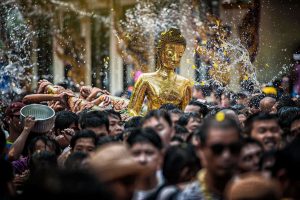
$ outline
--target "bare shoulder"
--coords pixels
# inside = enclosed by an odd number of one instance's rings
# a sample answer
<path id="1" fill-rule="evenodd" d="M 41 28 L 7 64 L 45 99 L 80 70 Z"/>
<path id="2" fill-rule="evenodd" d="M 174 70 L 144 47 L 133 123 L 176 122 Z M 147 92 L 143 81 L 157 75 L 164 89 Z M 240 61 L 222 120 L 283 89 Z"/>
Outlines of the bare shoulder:
<path id="1" fill-rule="evenodd" d="M 148 82 L 152 80 L 154 76 L 155 78 L 156 74 L 155 72 L 151 73 L 144 73 L 140 76 L 138 80 L 142 82 Z"/>

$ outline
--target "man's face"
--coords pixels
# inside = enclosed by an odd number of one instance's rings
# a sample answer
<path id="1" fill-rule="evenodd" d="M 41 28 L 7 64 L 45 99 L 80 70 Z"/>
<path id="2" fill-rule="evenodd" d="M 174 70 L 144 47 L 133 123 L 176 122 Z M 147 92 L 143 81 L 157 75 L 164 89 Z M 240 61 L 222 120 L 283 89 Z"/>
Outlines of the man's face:
<path id="1" fill-rule="evenodd" d="M 190 118 L 187 125 L 186 126 L 186 127 L 190 133 L 194 132 L 197 128 L 198 127 L 199 127 L 201 123 L 201 119 L 192 117 L 193 118 Z"/>
<path id="2" fill-rule="evenodd" d="M 92 152 L 95 148 L 95 146 L 93 138 L 79 138 L 76 142 L 74 147 L 73 152 L 81 152 L 88 153 Z"/>
<path id="3" fill-rule="evenodd" d="M 109 132 L 108 131 L 105 125 L 102 125 L 98 127 L 88 127 L 85 129 L 93 131 L 96 135 L 97 137 L 98 138 L 103 136 L 107 136 Z"/>
<path id="4" fill-rule="evenodd" d="M 195 105 L 187 105 L 185 108 L 184 112 L 187 113 L 192 113 L 190 112 L 199 113 L 200 111 L 200 107 Z"/>
<path id="5" fill-rule="evenodd" d="M 143 127 L 143 128 L 147 127 L 151 127 L 151 128 L 155 129 L 155 130 L 159 135 L 164 143 L 165 144 L 169 144 L 170 140 L 172 136 L 173 130 L 172 126 L 170 126 L 166 120 L 162 118 L 162 117 L 158 119 L 154 117 L 152 117 L 144 122 Z"/>
<path id="6" fill-rule="evenodd" d="M 22 132 L 23 128 L 22 124 L 21 126 L 20 115 L 13 115 L 10 119 L 9 124 L 13 129 L 14 130 L 20 133 Z"/>
<path id="7" fill-rule="evenodd" d="M 263 146 L 265 151 L 268 151 L 274 149 L 279 149 L 280 145 L 281 137 L 281 130 L 276 120 L 263 120 L 261 121 L 257 121 L 253 122 L 251 133 L 251 137 L 259 141 Z"/>
<path id="8" fill-rule="evenodd" d="M 242 148 L 239 161 L 239 171 L 243 173 L 244 172 L 252 172 L 261 170 L 259 165 L 261 160 L 261 155 L 262 157 L 263 150 L 259 145 L 255 144 L 248 144 L 243 147 Z"/>
<path id="9" fill-rule="evenodd" d="M 137 143 L 132 146 L 130 150 L 136 162 L 137 162 L 142 165 L 144 165 L 150 167 L 155 171 L 159 169 L 161 165 L 162 157 L 161 152 L 151 144 L 149 143 L 144 143 L 146 142 L 142 143 Z"/>
<path id="10" fill-rule="evenodd" d="M 224 179 L 230 179 L 234 174 L 237 167 L 241 147 L 240 144 L 239 134 L 236 129 L 232 128 L 224 129 L 215 128 L 211 128 L 207 136 L 206 143 L 202 148 L 203 152 L 204 158 L 208 172 L 214 176 L 214 177 L 218 177 Z"/>
<path id="11" fill-rule="evenodd" d="M 221 106 L 224 107 L 229 107 L 230 103 L 230 102 L 229 98 L 224 95 L 221 95 Z"/>
<path id="12" fill-rule="evenodd" d="M 172 113 L 170 114 L 173 125 L 177 124 L 178 121 L 181 115 L 182 114 Z"/>
<path id="13" fill-rule="evenodd" d="M 124 131 L 124 127 L 122 122 L 120 118 L 118 116 L 110 115 L 109 116 L 109 134 L 112 135 L 116 135 L 122 133 Z"/>

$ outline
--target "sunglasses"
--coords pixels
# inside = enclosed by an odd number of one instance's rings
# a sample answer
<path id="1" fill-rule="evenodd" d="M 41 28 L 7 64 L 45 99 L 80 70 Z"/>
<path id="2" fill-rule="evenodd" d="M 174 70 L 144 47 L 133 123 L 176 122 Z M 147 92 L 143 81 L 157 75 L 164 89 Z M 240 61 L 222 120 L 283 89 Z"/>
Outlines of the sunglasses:
<path id="1" fill-rule="evenodd" d="M 240 153 L 241 149 L 241 144 L 237 142 L 238 143 L 234 143 L 228 144 L 227 145 L 219 143 L 220 144 L 214 144 L 210 146 L 209 147 L 213 153 L 213 154 L 217 155 L 221 155 L 227 148 L 231 154 L 234 155 L 238 155 Z"/>

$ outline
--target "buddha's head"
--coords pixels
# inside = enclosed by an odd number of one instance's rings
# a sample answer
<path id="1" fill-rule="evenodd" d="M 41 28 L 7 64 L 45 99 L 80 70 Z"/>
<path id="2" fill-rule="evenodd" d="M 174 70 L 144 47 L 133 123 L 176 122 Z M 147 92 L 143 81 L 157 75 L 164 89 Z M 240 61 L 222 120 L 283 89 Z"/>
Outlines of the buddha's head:
<path id="1" fill-rule="evenodd" d="M 186 41 L 179 29 L 172 28 L 167 31 L 161 33 L 160 38 L 158 42 L 157 51 L 158 60 L 159 67 L 163 67 L 169 69 L 174 69 L 180 65 L 180 61 L 184 53 L 186 46 Z"/>

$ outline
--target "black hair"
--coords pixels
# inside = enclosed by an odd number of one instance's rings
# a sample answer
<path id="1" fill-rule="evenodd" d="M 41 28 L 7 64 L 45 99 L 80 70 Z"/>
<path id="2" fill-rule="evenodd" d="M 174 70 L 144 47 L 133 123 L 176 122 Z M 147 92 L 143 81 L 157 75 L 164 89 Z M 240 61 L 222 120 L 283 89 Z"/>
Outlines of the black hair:
<path id="1" fill-rule="evenodd" d="M 257 140 L 251 137 L 243 137 L 242 140 L 242 147 L 243 147 L 250 144 L 254 144 L 262 148 L 260 149 L 263 149 L 263 147 L 261 143 Z"/>
<path id="2" fill-rule="evenodd" d="M 82 163 L 84 159 L 88 158 L 88 154 L 83 152 L 74 152 L 70 154 L 66 160 L 64 164 L 65 169 L 70 170 L 78 170 L 82 169 Z"/>
<path id="3" fill-rule="evenodd" d="M 202 85 L 198 84 L 194 86 L 194 89 L 198 91 L 201 91 L 204 97 L 209 96 L 211 91 L 211 87 L 210 89 L 209 85 Z"/>
<path id="4" fill-rule="evenodd" d="M 170 116 L 168 112 L 164 110 L 153 110 L 149 111 L 143 119 L 142 124 L 146 121 L 152 118 L 154 118 L 158 119 L 162 118 L 170 125 L 168 126 L 172 126 L 172 121 Z"/>
<path id="5" fill-rule="evenodd" d="M 236 98 L 239 99 L 243 99 L 247 98 L 247 97 L 246 93 L 242 92 L 239 92 L 236 94 Z"/>
<path id="6" fill-rule="evenodd" d="M 107 116 L 111 116 L 115 118 L 116 117 L 120 120 L 122 120 L 120 113 L 115 111 L 116 110 L 110 109 L 109 110 L 105 110 L 105 112 L 109 115 Z"/>
<path id="7" fill-rule="evenodd" d="M 191 100 L 188 105 L 192 105 L 197 106 L 200 108 L 199 113 L 201 115 L 203 116 L 201 117 L 205 117 L 209 111 L 207 106 L 204 104 L 196 100 Z"/>
<path id="8" fill-rule="evenodd" d="M 141 127 L 141 122 L 143 118 L 140 116 L 137 116 L 133 117 L 127 121 L 125 123 L 124 128 L 125 130 L 129 128 L 136 128 Z"/>
<path id="9" fill-rule="evenodd" d="M 289 128 L 292 122 L 293 118 L 294 118 L 300 114 L 300 108 L 294 107 L 283 107 L 277 112 L 280 126 L 284 129 L 285 128 Z"/>
<path id="10" fill-rule="evenodd" d="M 83 138 L 89 138 L 93 139 L 94 144 L 96 147 L 97 143 L 97 137 L 95 133 L 93 131 L 89 130 L 81 130 L 77 132 L 76 132 L 74 136 L 71 138 L 70 145 L 72 149 L 74 148 L 78 139 Z"/>
<path id="11" fill-rule="evenodd" d="M 174 128 L 175 128 L 175 135 L 189 134 L 189 133 L 188 129 L 183 126 L 182 126 L 178 124 L 176 124 Z"/>
<path id="12" fill-rule="evenodd" d="M 166 103 L 168 104 L 164 104 L 160 106 L 159 110 L 161 110 L 170 111 L 175 109 L 179 109 L 178 106 L 175 105 L 170 103 Z"/>
<path id="13" fill-rule="evenodd" d="M 217 129 L 227 129 L 231 128 L 235 129 L 239 137 L 241 138 L 240 129 L 240 127 L 237 121 L 231 118 L 227 117 L 225 117 L 225 119 L 221 121 L 218 121 L 215 117 L 205 118 L 203 125 L 202 123 L 202 126 L 198 127 L 195 132 L 198 137 L 200 138 L 201 144 L 201 145 L 205 145 L 210 129 L 214 128 Z"/>
<path id="14" fill-rule="evenodd" d="M 79 122 L 81 129 L 85 129 L 89 127 L 98 127 L 104 125 L 107 129 L 108 132 L 109 130 L 109 123 L 108 114 L 104 111 L 84 111 L 80 113 L 79 118 Z"/>
<path id="15" fill-rule="evenodd" d="M 50 138 L 44 135 L 40 135 L 38 136 L 37 136 L 31 139 L 27 148 L 28 149 L 28 153 L 32 155 L 33 154 L 35 150 L 35 146 L 38 141 L 42 141 L 45 145 L 47 145 L 50 139 L 48 139 Z"/>
<path id="16" fill-rule="evenodd" d="M 30 177 L 26 185 L 25 183 L 24 191 L 21 196 L 21 199 L 30 199 L 34 200 L 42 198 L 45 200 L 62 199 L 83 199 L 92 200 L 101 199 L 106 200 L 115 199 L 108 190 L 108 188 L 97 180 L 94 175 L 88 173 L 81 170 L 80 171 L 64 170 L 54 169 L 56 170 L 41 171 L 35 176 Z"/>
<path id="17" fill-rule="evenodd" d="M 277 105 L 276 108 L 278 112 L 281 108 L 286 107 L 296 107 L 296 103 L 293 101 L 291 97 L 287 96 L 282 96 L 279 100 Z"/>
<path id="18" fill-rule="evenodd" d="M 201 163 L 199 158 L 198 158 L 194 148 L 191 145 L 184 143 L 182 144 L 177 146 L 173 146 L 167 149 L 166 153 L 165 154 L 164 160 L 162 168 L 163 174 L 167 185 L 174 185 L 179 183 L 191 181 L 196 175 L 197 173 L 201 168 Z M 183 169 L 184 169 L 188 167 L 188 172 L 187 170 L 186 174 L 182 175 Z"/>
<path id="19" fill-rule="evenodd" d="M 176 135 L 171 138 L 171 142 L 176 141 L 180 142 L 178 143 L 182 143 L 185 141 L 179 136 Z"/>
<path id="20" fill-rule="evenodd" d="M 97 147 L 99 147 L 105 144 L 112 143 L 113 143 L 117 142 L 115 138 L 116 137 L 114 137 L 110 135 L 106 136 L 104 136 L 99 138 L 97 142 Z"/>
<path id="21" fill-rule="evenodd" d="M 250 98 L 249 103 L 248 103 L 250 108 L 254 107 L 254 108 L 258 109 L 260 105 L 260 101 L 266 96 L 263 94 L 259 94 L 261 95 L 257 95 Z"/>
<path id="22" fill-rule="evenodd" d="M 184 113 L 179 119 L 177 123 L 179 125 L 184 127 L 188 124 L 189 120 L 193 118 L 197 118 L 201 119 L 201 116 L 197 113 L 193 113 L 194 112 L 190 113 Z"/>
<path id="23" fill-rule="evenodd" d="M 54 152 L 42 151 L 40 152 L 35 152 L 31 157 L 29 163 L 29 169 L 30 171 L 33 175 L 39 171 L 42 170 L 52 169 L 57 167 L 57 157 Z"/>
<path id="24" fill-rule="evenodd" d="M 169 114 L 180 114 L 181 115 L 185 113 L 181 110 L 177 108 L 172 110 L 171 111 L 170 109 Z"/>
<path id="25" fill-rule="evenodd" d="M 132 131 L 127 140 L 128 145 L 131 147 L 135 144 L 138 143 L 149 143 L 151 144 L 159 150 L 163 149 L 163 145 L 162 141 L 160 137 L 154 129 L 146 127 L 148 128 L 139 129 L 141 128 L 139 128 Z"/>
<path id="26" fill-rule="evenodd" d="M 245 124 L 244 133 L 248 135 L 250 135 L 253 127 L 253 123 L 257 121 L 272 120 L 276 120 L 274 121 L 278 122 L 278 118 L 276 114 L 261 113 L 257 113 L 252 115 L 251 115 L 246 119 Z"/>
<path id="27" fill-rule="evenodd" d="M 70 111 L 61 111 L 56 114 L 54 129 L 56 132 L 58 129 L 62 130 L 70 127 L 70 125 L 74 123 L 77 127 L 78 126 L 78 122 L 79 118 L 76 114 Z"/>

